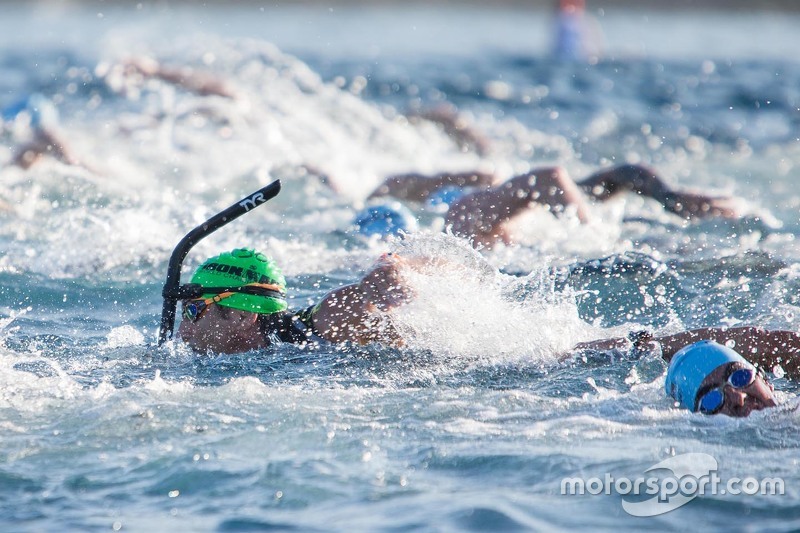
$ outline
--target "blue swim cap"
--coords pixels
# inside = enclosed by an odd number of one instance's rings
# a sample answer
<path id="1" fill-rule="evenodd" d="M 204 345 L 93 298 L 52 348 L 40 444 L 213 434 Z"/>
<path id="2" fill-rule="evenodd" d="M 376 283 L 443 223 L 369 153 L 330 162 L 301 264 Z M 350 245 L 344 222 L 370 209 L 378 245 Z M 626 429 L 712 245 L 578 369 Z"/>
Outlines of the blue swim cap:
<path id="1" fill-rule="evenodd" d="M 692 411 L 696 411 L 696 398 L 702 382 L 717 368 L 730 362 L 740 362 L 752 367 L 750 363 L 737 352 L 712 340 L 703 340 L 687 346 L 678 351 L 673 357 L 668 368 L 665 384 L 666 393 L 680 403 L 682 407 Z"/>
<path id="2" fill-rule="evenodd" d="M 407 208 L 396 202 L 385 204 L 381 204 L 368 207 L 359 212 L 355 217 L 354 224 L 360 234 L 370 237 L 376 235 L 383 237 L 411 232 L 415 230 L 417 226 L 416 220 L 411 212 Z"/>
<path id="3" fill-rule="evenodd" d="M 426 202 L 428 206 L 437 209 L 445 210 L 454 202 L 458 199 L 469 193 L 470 191 L 461 187 L 455 186 L 447 186 L 439 189 L 433 193 L 427 198 Z"/>
<path id="4" fill-rule="evenodd" d="M 27 105 L 27 97 L 20 100 L 18 100 L 7 106 L 3 108 L 1 113 L 3 121 L 8 121 L 12 120 L 19 114 L 26 109 Z"/>
<path id="5" fill-rule="evenodd" d="M 57 125 L 59 120 L 59 115 L 58 111 L 51 101 L 43 95 L 38 93 L 34 93 L 21 99 L 2 109 L 2 119 L 8 121 L 14 120 L 20 113 L 25 113 L 29 116 L 31 128 L 42 128 L 53 127 Z"/>

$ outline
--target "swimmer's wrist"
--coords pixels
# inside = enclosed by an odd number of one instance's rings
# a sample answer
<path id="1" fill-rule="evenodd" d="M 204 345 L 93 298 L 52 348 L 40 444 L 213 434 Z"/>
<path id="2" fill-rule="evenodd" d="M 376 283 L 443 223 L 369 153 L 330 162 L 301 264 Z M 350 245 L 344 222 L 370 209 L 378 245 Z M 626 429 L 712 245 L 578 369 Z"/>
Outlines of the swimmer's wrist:
<path id="1" fill-rule="evenodd" d="M 631 349 L 636 353 L 648 352 L 654 349 L 660 348 L 660 344 L 654 335 L 652 330 L 645 328 L 633 330 L 627 334 L 627 339 L 631 345 Z"/>

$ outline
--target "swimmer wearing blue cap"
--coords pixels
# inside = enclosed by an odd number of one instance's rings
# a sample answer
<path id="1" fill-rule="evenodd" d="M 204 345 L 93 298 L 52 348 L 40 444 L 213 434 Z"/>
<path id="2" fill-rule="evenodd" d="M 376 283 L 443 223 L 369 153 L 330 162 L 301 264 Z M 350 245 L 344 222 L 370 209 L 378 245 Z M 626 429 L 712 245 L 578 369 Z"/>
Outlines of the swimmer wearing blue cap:
<path id="1" fill-rule="evenodd" d="M 49 156 L 67 165 L 79 165 L 91 170 L 88 166 L 84 164 L 74 155 L 69 147 L 65 137 L 59 130 L 59 113 L 53 103 L 46 97 L 38 93 L 34 93 L 2 109 L 0 115 L 3 121 L 9 125 L 19 120 L 28 124 L 28 139 L 17 148 L 12 160 L 13 164 L 27 170 L 45 156 Z"/>
<path id="2" fill-rule="evenodd" d="M 586 14 L 586 0 L 557 0 L 557 10 L 552 54 L 555 59 L 566 61 L 588 61 L 593 63 L 597 61 L 601 45 L 601 34 L 595 20 Z"/>
<path id="3" fill-rule="evenodd" d="M 515 219 L 535 206 L 543 206 L 557 215 L 571 209 L 582 223 L 591 221 L 587 200 L 605 201 L 624 192 L 629 192 L 656 200 L 668 210 L 685 219 L 713 217 L 735 218 L 739 215 L 732 199 L 696 193 L 672 190 L 660 176 L 648 168 L 638 165 L 623 165 L 599 171 L 578 182 L 574 181 L 563 167 L 540 168 L 513 177 L 503 182 L 491 174 L 480 172 L 443 173 L 432 175 L 413 173 L 390 176 L 368 196 L 369 202 L 388 197 L 425 206 L 434 211 L 444 213 L 445 225 L 451 229 L 454 235 L 470 239 L 474 245 L 490 247 L 498 242 L 510 243 L 514 241 L 513 223 Z"/>
<path id="4" fill-rule="evenodd" d="M 703 340 L 682 348 L 671 359 L 665 382 L 666 393 L 682 407 L 692 411 L 710 415 L 723 414 L 734 417 L 746 417 L 753 411 L 775 406 L 772 386 L 767 380 L 765 374 L 732 349 L 710 340 Z"/>
<path id="5" fill-rule="evenodd" d="M 398 202 L 391 202 L 372 205 L 363 209 L 355 216 L 354 225 L 358 233 L 368 238 L 378 237 L 385 238 L 392 236 L 398 237 L 417 230 L 417 222 L 410 210 Z"/>
<path id="6" fill-rule="evenodd" d="M 669 362 L 665 383 L 666 393 L 682 408 L 707 415 L 722 414 L 734 417 L 747 417 L 751 412 L 776 406 L 772 384 L 768 381 L 764 369 L 773 370 L 779 365 L 787 379 L 800 379 L 800 334 L 791 331 L 769 330 L 753 327 L 703 328 L 655 338 L 648 333 L 639 332 L 630 339 L 611 339 L 581 343 L 574 348 L 578 350 L 598 350 L 603 351 L 633 346 L 642 349 L 660 349 L 662 357 Z M 751 354 L 752 362 L 744 358 L 739 352 Z"/>

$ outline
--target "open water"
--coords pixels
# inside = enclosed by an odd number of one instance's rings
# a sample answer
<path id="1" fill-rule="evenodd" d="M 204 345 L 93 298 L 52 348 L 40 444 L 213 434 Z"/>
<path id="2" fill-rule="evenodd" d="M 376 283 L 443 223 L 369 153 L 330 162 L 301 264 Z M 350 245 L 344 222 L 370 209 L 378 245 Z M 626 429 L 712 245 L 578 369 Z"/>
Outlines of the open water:
<path id="1" fill-rule="evenodd" d="M 0 523 L 3 531 L 377 531 L 662 530 L 715 529 L 790 531 L 800 528 L 797 383 L 776 378 L 780 407 L 740 420 L 695 415 L 675 409 L 663 393 L 664 365 L 655 354 L 590 353 L 559 361 L 577 341 L 623 335 L 641 323 L 663 334 L 696 326 L 748 324 L 791 329 L 800 328 L 800 188 L 800 71 L 796 14 L 592 11 L 605 40 L 598 62 L 556 62 L 548 57 L 550 14 L 502 7 L 425 6 L 331 7 L 110 5 L 102 4 L 15 4 L 0 6 L 0 108 L 35 92 L 50 98 L 60 115 L 59 127 L 93 171 L 46 160 L 26 172 L 7 163 L 26 135 L 24 120 L 6 124 L 0 150 L 0 375 Z M 412 278 L 419 298 L 394 318 L 410 339 L 406 348 L 289 347 L 230 356 L 195 356 L 177 341 L 155 349 L 167 259 L 178 240 L 198 223 L 277 177 L 285 187 L 279 197 L 200 242 L 187 259 L 183 279 L 205 257 L 236 246 L 254 246 L 274 255 L 288 277 L 292 306 L 303 307 L 333 287 L 355 280 L 382 251 L 436 255 L 468 268 Z M 354 212 L 384 176 L 396 172 L 486 169 L 507 177 L 540 165 L 563 165 L 575 178 L 623 161 L 652 165 L 673 185 L 739 197 L 743 218 L 686 223 L 650 201 L 628 196 L 594 207 L 589 225 L 535 211 L 523 221 L 519 244 L 480 253 L 443 232 L 440 214 L 420 211 L 421 232 L 402 243 L 363 242 L 348 231 Z M 691 452 L 715 457 L 719 478 L 781 478 L 785 494 L 702 494 L 676 510 L 643 518 L 625 513 L 622 493 L 562 495 L 564 478 L 643 478 L 655 463 Z M 147 55 L 171 66 L 190 66 L 228 81 L 238 99 L 195 95 L 163 81 L 126 79 L 115 66 L 126 57 Z M 413 114 L 450 102 L 485 139 L 481 145 L 459 144 L 435 123 L 413 119 Z M 321 169 L 335 181 L 338 193 L 302 170 L 304 164 Z"/>

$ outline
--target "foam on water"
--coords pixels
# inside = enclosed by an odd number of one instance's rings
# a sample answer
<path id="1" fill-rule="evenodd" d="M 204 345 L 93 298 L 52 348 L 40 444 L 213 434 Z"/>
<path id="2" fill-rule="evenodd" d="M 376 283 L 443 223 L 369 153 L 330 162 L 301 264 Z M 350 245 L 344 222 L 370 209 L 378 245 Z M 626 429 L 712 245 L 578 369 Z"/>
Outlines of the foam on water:
<path id="1" fill-rule="evenodd" d="M 585 330 L 587 326 L 578 316 L 574 301 L 568 295 L 529 291 L 522 300 L 509 297 L 518 285 L 528 285 L 527 280 L 501 274 L 476 251 L 461 240 L 442 234 L 437 236 L 409 237 L 397 248 L 401 256 L 413 262 L 417 258 L 440 258 L 432 264 L 425 264 L 419 269 L 407 269 L 407 280 L 415 294 L 414 301 L 395 312 L 395 324 L 408 340 L 410 349 L 431 350 L 439 356 L 447 355 L 459 366 L 471 361 L 477 363 L 484 361 L 492 365 L 516 362 L 531 364 L 555 362 L 559 354 L 571 348 L 577 332 Z"/>

